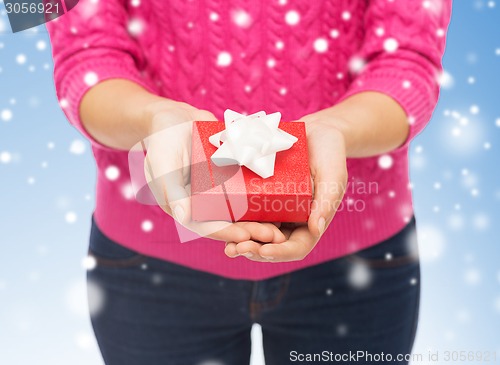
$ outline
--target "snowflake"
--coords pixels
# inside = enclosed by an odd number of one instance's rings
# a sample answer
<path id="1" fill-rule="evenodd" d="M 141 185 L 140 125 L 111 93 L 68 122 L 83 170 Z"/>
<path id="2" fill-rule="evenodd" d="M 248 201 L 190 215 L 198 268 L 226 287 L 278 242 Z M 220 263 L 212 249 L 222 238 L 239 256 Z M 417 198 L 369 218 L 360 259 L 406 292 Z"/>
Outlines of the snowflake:
<path id="1" fill-rule="evenodd" d="M 313 47 L 317 53 L 323 53 L 327 51 L 328 49 L 328 41 L 324 38 L 319 38 L 314 41 Z"/>
<path id="2" fill-rule="evenodd" d="M 117 167 L 112 165 L 106 168 L 105 173 L 106 178 L 111 181 L 114 181 L 118 179 L 120 175 L 120 171 Z"/>
<path id="3" fill-rule="evenodd" d="M 356 74 L 361 73 L 366 66 L 366 60 L 360 57 L 356 56 L 350 59 L 348 65 L 349 70 L 352 74 Z"/>
<path id="4" fill-rule="evenodd" d="M 467 269 L 464 274 L 464 280 L 467 284 L 471 285 L 475 285 L 479 284 L 481 280 L 481 276 L 480 272 L 476 269 L 472 268 L 468 269 Z"/>
<path id="5" fill-rule="evenodd" d="M 382 37 L 385 33 L 385 29 L 382 27 L 378 27 L 375 29 L 375 33 L 378 37 Z"/>
<path id="6" fill-rule="evenodd" d="M 397 40 L 393 38 L 387 38 L 384 42 L 383 46 L 385 51 L 389 53 L 392 53 L 398 50 L 399 45 Z"/>
<path id="7" fill-rule="evenodd" d="M 429 262 L 434 261 L 442 257 L 443 253 L 445 249 L 446 242 L 445 237 L 442 231 L 435 226 L 431 225 L 421 225 L 418 230 L 418 243 L 420 254 L 421 260 L 424 262 Z"/>
<path id="8" fill-rule="evenodd" d="M 7 151 L 4 151 L 0 153 L 0 163 L 7 164 L 11 162 L 12 161 L 12 157 L 11 153 Z"/>
<path id="9" fill-rule="evenodd" d="M 95 338 L 94 336 L 86 332 L 80 332 L 75 335 L 75 342 L 78 347 L 84 350 L 87 350 L 92 349 L 97 347 L 96 343 Z"/>
<path id="10" fill-rule="evenodd" d="M 96 268 L 97 264 L 97 259 L 96 261 L 95 257 L 89 255 L 83 258 L 81 264 L 83 268 L 90 271 Z"/>
<path id="11" fill-rule="evenodd" d="M 500 127 L 500 118 L 497 118 L 495 122 L 495 125 L 498 127 Z"/>
<path id="12" fill-rule="evenodd" d="M 77 220 L 77 214 L 75 212 L 71 211 L 70 211 L 65 214 L 65 221 L 70 224 L 72 224 L 76 222 Z"/>
<path id="13" fill-rule="evenodd" d="M 380 168 L 385 170 L 390 169 L 393 165 L 393 160 L 392 156 L 386 154 L 379 157 L 378 162 L 378 164 Z"/>
<path id="14" fill-rule="evenodd" d="M 356 289 L 363 289 L 367 287 L 371 284 L 372 280 L 372 274 L 369 268 L 365 263 L 361 262 L 355 262 L 349 269 L 348 277 L 348 281 L 351 286 Z"/>
<path id="15" fill-rule="evenodd" d="M 213 12 L 211 12 L 209 16 L 209 19 L 214 22 L 217 21 L 218 21 L 219 17 L 219 15 L 217 13 Z"/>
<path id="16" fill-rule="evenodd" d="M 469 110 L 471 114 L 473 114 L 474 115 L 479 113 L 479 107 L 476 105 L 472 105 Z"/>
<path id="17" fill-rule="evenodd" d="M 347 21 L 351 19 L 351 13 L 348 11 L 343 11 L 341 15 L 342 19 L 345 21 Z"/>
<path id="18" fill-rule="evenodd" d="M 463 217 L 459 214 L 451 214 L 448 219 L 448 223 L 449 227 L 453 230 L 458 230 L 462 229 L 464 225 L 464 221 Z"/>
<path id="19" fill-rule="evenodd" d="M 86 145 L 85 144 L 82 140 L 78 139 L 77 139 L 73 141 L 72 142 L 70 146 L 69 151 L 69 152 L 76 155 L 80 155 L 84 153 L 86 149 Z"/>
<path id="20" fill-rule="evenodd" d="M 152 221 L 148 220 L 144 220 L 141 224 L 141 228 L 144 232 L 148 232 L 152 231 L 153 227 L 153 225 Z"/>
<path id="21" fill-rule="evenodd" d="M 68 107 L 69 105 L 69 103 L 67 99 L 63 98 L 59 101 L 59 104 L 62 109 L 63 107 L 63 109 Z"/>
<path id="22" fill-rule="evenodd" d="M 87 72 L 84 77 L 84 81 L 86 85 L 91 86 L 95 85 L 98 81 L 98 75 L 94 72 Z"/>
<path id="23" fill-rule="evenodd" d="M 279 91 L 281 95 L 283 95 L 287 94 L 287 88 L 283 87 L 279 89 L 281 90 Z"/>
<path id="24" fill-rule="evenodd" d="M 490 219 L 489 218 L 486 214 L 482 213 L 478 213 L 480 214 L 475 215 L 473 219 L 473 224 L 476 230 L 483 231 L 485 230 L 489 227 L 490 223 Z"/>
<path id="25" fill-rule="evenodd" d="M 234 23 L 238 26 L 242 28 L 246 28 L 250 27 L 252 22 L 252 18 L 249 13 L 245 11 L 240 9 L 241 10 L 236 10 L 231 13 L 231 18 Z"/>
<path id="26" fill-rule="evenodd" d="M 275 45 L 275 46 L 278 50 L 282 50 L 284 47 L 284 42 L 282 41 L 277 41 Z"/>
<path id="27" fill-rule="evenodd" d="M 140 35 L 144 32 L 144 23 L 142 20 L 138 19 L 130 19 L 128 23 L 127 28 L 128 32 L 131 36 L 136 37 Z"/>
<path id="28" fill-rule="evenodd" d="M 21 65 L 22 65 L 26 63 L 27 59 L 26 55 L 22 54 L 18 54 L 16 57 L 16 62 Z"/>
<path id="29" fill-rule="evenodd" d="M 449 89 L 453 87 L 454 83 L 454 81 L 453 76 L 449 73 L 447 71 L 443 70 L 438 76 L 436 81 L 437 81 L 440 86 L 445 89 Z"/>
<path id="30" fill-rule="evenodd" d="M 47 144 L 47 148 L 50 150 L 54 149 L 55 148 L 55 144 L 52 142 L 48 142 Z"/>
<path id="31" fill-rule="evenodd" d="M 267 60 L 267 67 L 270 68 L 274 68 L 276 65 L 276 60 L 272 58 L 271 58 Z"/>
<path id="32" fill-rule="evenodd" d="M 221 67 L 226 67 L 230 65 L 232 61 L 232 57 L 230 53 L 225 51 L 221 52 L 220 52 L 217 59 L 217 65 Z"/>
<path id="33" fill-rule="evenodd" d="M 288 25 L 293 26 L 297 25 L 299 23 L 300 19 L 300 15 L 297 11 L 293 10 L 289 10 L 285 15 L 285 21 Z"/>
<path id="34" fill-rule="evenodd" d="M 7 122 L 11 120 L 13 116 L 13 114 L 11 110 L 9 109 L 3 109 L 0 114 L 1 119 L 5 122 Z"/>
<path id="35" fill-rule="evenodd" d="M 474 77 L 470 76 L 467 80 L 469 84 L 474 84 L 476 80 L 475 79 Z"/>
<path id="36" fill-rule="evenodd" d="M 47 45 L 45 41 L 41 40 L 39 40 L 36 44 L 36 46 L 37 50 L 42 51 L 46 49 Z"/>
<path id="37" fill-rule="evenodd" d="M 137 7 L 140 6 L 141 2 L 140 0 L 131 0 L 131 2 L 130 2 L 133 7 Z"/>
<path id="38" fill-rule="evenodd" d="M 121 190 L 123 197 L 127 200 L 131 200 L 133 199 L 135 195 L 133 187 L 131 183 L 128 183 L 123 185 Z"/>
<path id="39" fill-rule="evenodd" d="M 30 176 L 32 177 L 28 177 L 27 182 L 29 185 L 34 185 L 36 181 L 34 177 Z"/>
<path id="40" fill-rule="evenodd" d="M 490 142 L 486 142 L 483 144 L 483 148 L 486 150 L 492 149 L 491 148 L 491 144 Z"/>
<path id="41" fill-rule="evenodd" d="M 402 87 L 406 89 L 409 89 L 411 86 L 411 82 L 408 80 L 404 80 L 402 83 Z"/>
<path id="42" fill-rule="evenodd" d="M 340 34 L 338 30 L 336 29 L 332 29 L 330 32 L 330 36 L 333 38 L 338 38 Z"/>
<path id="43" fill-rule="evenodd" d="M 343 324 L 341 324 L 337 326 L 337 334 L 340 336 L 344 336 L 348 333 L 348 329 L 347 325 Z"/>

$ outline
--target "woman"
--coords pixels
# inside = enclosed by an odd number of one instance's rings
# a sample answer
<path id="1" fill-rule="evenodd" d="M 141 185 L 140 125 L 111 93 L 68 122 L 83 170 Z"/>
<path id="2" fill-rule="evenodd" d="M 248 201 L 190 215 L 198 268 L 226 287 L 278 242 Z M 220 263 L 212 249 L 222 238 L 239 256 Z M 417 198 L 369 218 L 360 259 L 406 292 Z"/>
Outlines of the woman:
<path id="1" fill-rule="evenodd" d="M 374 355 L 390 354 L 394 363 L 406 364 L 413 344 L 418 316 L 419 290 L 419 265 L 413 241 L 415 231 L 408 174 L 408 144 L 426 125 L 438 98 L 438 79 L 452 1 L 343 0 L 197 1 L 83 0 L 67 14 L 47 25 L 52 41 L 57 93 L 69 121 L 91 140 L 98 170 L 96 201 L 89 249 L 98 266 L 87 275 L 102 293 L 102 307 L 91 318 L 105 364 L 247 364 L 250 353 L 250 330 L 253 323 L 261 323 L 266 364 L 286 364 L 311 355 L 339 356 L 335 361 L 347 363 L 355 360 L 347 355 L 360 351 L 366 357 L 356 359 L 366 364 L 381 362 Z M 229 224 L 192 222 L 188 186 L 192 120 L 221 120 L 225 108 L 245 113 L 281 111 L 284 120 L 305 120 L 314 190 L 312 209 L 307 225 L 285 225 L 254 222 Z M 147 152 L 146 176 L 162 176 L 167 172 L 179 172 L 150 184 L 159 206 L 143 205 L 130 195 L 129 149 L 141 142 Z M 174 221 L 203 237 L 182 244 Z"/>

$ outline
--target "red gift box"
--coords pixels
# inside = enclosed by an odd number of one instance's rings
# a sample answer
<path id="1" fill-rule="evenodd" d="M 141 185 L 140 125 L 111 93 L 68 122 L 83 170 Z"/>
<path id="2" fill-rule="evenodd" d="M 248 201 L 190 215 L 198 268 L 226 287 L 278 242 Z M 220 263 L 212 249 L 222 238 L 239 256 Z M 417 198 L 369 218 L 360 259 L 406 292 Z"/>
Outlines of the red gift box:
<path id="1" fill-rule="evenodd" d="M 279 122 L 279 128 L 299 139 L 290 149 L 276 153 L 274 175 L 264 179 L 244 166 L 235 165 L 220 167 L 216 166 L 211 160 L 211 156 L 218 149 L 209 142 L 209 137 L 225 129 L 225 122 L 197 121 L 193 123 L 192 146 L 191 185 L 192 218 L 195 221 L 208 221 L 212 220 L 235 221 L 282 222 L 306 222 L 309 216 L 312 197 L 312 190 L 308 158 L 308 153 L 305 126 L 304 122 Z"/>

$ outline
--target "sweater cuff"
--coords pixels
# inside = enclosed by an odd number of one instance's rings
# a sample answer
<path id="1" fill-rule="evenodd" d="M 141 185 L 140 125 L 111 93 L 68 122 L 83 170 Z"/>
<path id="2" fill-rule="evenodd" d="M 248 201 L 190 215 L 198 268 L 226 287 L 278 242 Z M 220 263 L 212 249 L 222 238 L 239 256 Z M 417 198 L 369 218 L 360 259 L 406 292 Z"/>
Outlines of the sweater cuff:
<path id="1" fill-rule="evenodd" d="M 438 95 L 438 87 L 434 90 L 429 83 L 423 82 L 419 77 L 406 69 L 404 73 L 394 70 L 378 70 L 371 72 L 367 72 L 358 76 L 351 84 L 346 92 L 337 102 L 338 103 L 349 97 L 361 92 L 373 91 L 382 93 L 390 97 L 398 103 L 404 110 L 408 119 L 410 129 L 406 140 L 393 152 L 406 148 L 416 135 L 420 133 L 428 122 L 432 114 Z"/>
<path id="2" fill-rule="evenodd" d="M 85 128 L 80 117 L 80 105 L 84 95 L 94 86 L 100 82 L 111 79 L 125 79 L 136 83 L 152 93 L 157 93 L 144 75 L 139 72 L 135 67 L 123 62 L 123 58 L 112 56 L 106 57 L 94 58 L 86 59 L 83 63 L 72 68 L 63 79 L 58 97 L 61 106 L 71 124 L 75 127 L 91 142 L 92 146 L 108 150 L 117 151 L 117 149 L 104 145 L 95 139 Z"/>

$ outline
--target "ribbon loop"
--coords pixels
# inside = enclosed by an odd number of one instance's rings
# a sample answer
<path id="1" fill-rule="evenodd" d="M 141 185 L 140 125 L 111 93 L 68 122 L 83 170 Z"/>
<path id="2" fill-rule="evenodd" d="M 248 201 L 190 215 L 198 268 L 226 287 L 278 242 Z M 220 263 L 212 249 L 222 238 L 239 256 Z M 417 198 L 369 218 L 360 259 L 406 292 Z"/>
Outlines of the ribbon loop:
<path id="1" fill-rule="evenodd" d="M 278 128 L 281 117 L 279 112 L 268 114 L 262 111 L 247 116 L 228 109 L 224 113 L 225 125 L 226 129 L 209 137 L 209 142 L 219 149 L 211 156 L 212 162 L 218 166 L 238 165 L 245 166 L 263 178 L 273 177 L 276 153 L 291 148 L 298 139 L 294 136 Z"/>

